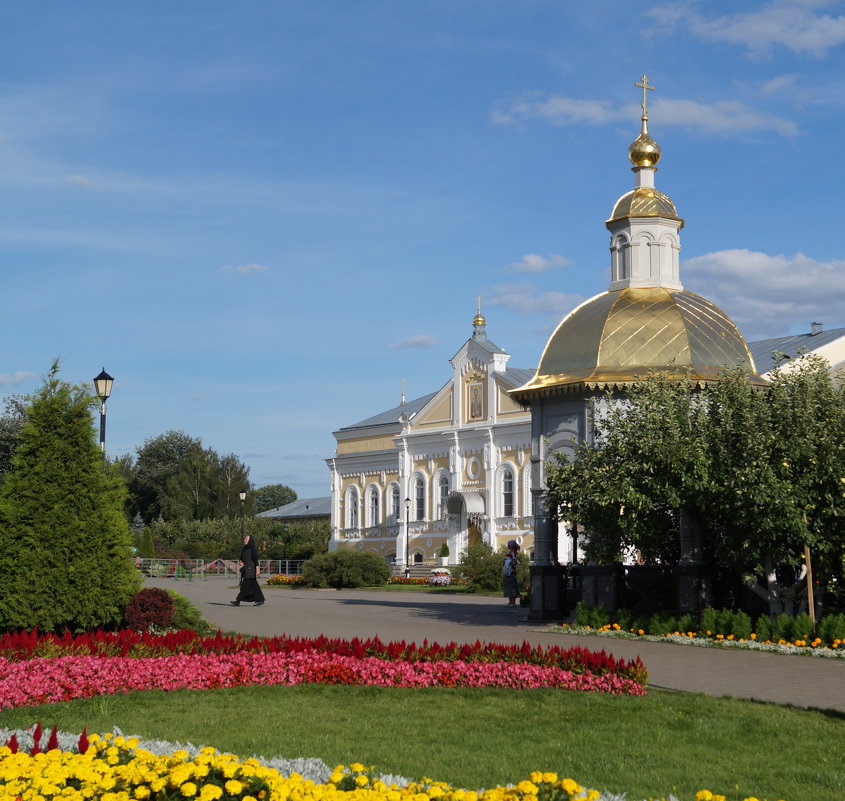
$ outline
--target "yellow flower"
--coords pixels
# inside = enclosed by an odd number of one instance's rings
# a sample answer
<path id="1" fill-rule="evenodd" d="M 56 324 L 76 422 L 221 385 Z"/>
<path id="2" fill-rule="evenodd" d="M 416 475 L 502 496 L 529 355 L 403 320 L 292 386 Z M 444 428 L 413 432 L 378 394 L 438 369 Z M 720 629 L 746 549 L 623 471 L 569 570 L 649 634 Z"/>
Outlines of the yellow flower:
<path id="1" fill-rule="evenodd" d="M 351 771 L 356 772 L 361 772 L 365 770 L 364 764 L 357 763 L 353 763 L 349 766 Z"/>
<path id="2" fill-rule="evenodd" d="M 219 786 L 210 784 L 203 785 L 200 795 L 201 801 L 215 801 L 222 796 L 223 792 Z"/>
<path id="3" fill-rule="evenodd" d="M 366 786 L 369 782 L 367 776 L 362 774 L 356 777 L 355 782 L 356 786 L 361 787 Z"/>
<path id="4" fill-rule="evenodd" d="M 697 792 L 695 797 L 696 801 L 712 801 L 713 795 L 709 790 L 702 790 Z"/>
<path id="5" fill-rule="evenodd" d="M 233 795 L 239 795 L 243 790 L 243 783 L 235 779 L 231 779 L 225 782 L 225 789 L 228 794 Z"/>
<path id="6" fill-rule="evenodd" d="M 180 786 L 180 792 L 183 796 L 187 797 L 191 797 L 196 795 L 197 790 L 197 786 L 192 782 L 186 782 Z"/>

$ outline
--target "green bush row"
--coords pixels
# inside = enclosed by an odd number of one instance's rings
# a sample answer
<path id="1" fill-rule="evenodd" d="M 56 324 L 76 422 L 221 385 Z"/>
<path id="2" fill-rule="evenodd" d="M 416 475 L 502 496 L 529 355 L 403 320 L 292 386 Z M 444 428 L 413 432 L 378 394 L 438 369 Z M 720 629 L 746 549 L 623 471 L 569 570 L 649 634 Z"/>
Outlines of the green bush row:
<path id="1" fill-rule="evenodd" d="M 753 633 L 757 641 L 792 642 L 799 640 L 810 642 L 816 637 L 826 644 L 830 644 L 837 640 L 845 642 L 845 614 L 831 614 L 825 616 L 814 626 L 808 614 L 800 614 L 793 617 L 782 613 L 772 622 L 767 614 L 761 614 L 754 622 L 745 612 L 726 609 L 706 608 L 702 613 L 700 619 L 688 614 L 676 617 L 669 613 L 658 613 L 650 616 L 636 617 L 629 611 L 620 609 L 612 613 L 602 607 L 591 607 L 580 601 L 576 606 L 575 621 L 577 625 L 598 629 L 615 623 L 621 630 L 639 632 L 657 636 L 675 632 L 686 633 L 693 632 L 700 636 L 732 636 L 736 639 L 751 639 Z"/>

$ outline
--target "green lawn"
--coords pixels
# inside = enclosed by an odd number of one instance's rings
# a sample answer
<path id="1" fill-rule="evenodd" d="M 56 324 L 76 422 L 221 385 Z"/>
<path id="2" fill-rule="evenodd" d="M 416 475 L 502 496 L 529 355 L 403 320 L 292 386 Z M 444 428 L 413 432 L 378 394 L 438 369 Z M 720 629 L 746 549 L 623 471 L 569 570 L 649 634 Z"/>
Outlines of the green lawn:
<path id="1" fill-rule="evenodd" d="M 674 793 L 686 801 L 702 788 L 725 793 L 731 801 L 747 796 L 790 801 L 820 801 L 845 797 L 845 714 L 809 711 L 752 702 L 651 690 L 645 698 L 548 690 L 415 689 L 302 685 L 291 687 L 248 687 L 211 691 L 150 692 L 79 700 L 62 704 L 0 711 L 0 726 L 25 727 L 39 720 L 67 731 L 104 731 L 117 724 L 127 734 L 212 745 L 242 756 L 318 757 L 331 765 L 356 761 L 415 779 L 428 776 L 472 789 L 520 780 L 532 770 L 556 771 L 587 786 L 628 793 L 629 801 Z"/>

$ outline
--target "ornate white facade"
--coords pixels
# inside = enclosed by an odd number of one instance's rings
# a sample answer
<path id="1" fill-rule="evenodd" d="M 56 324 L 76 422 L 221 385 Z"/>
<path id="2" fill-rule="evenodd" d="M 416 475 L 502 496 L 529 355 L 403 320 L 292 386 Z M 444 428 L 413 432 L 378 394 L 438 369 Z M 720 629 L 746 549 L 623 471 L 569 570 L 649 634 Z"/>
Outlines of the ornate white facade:
<path id="1" fill-rule="evenodd" d="M 487 339 L 485 319 L 479 312 L 473 322 L 473 334 L 450 361 L 452 377 L 437 391 L 335 432 L 336 455 L 326 460 L 331 472 L 331 535 L 329 548 L 354 547 L 373 551 L 398 565 L 433 562 L 445 542 L 449 551 L 448 563 L 455 564 L 468 545 L 481 540 L 496 548 L 515 538 L 529 553 L 533 546 L 533 521 L 531 505 L 530 413 L 509 396 L 509 391 L 525 382 L 534 371 L 507 367 L 509 355 Z"/>

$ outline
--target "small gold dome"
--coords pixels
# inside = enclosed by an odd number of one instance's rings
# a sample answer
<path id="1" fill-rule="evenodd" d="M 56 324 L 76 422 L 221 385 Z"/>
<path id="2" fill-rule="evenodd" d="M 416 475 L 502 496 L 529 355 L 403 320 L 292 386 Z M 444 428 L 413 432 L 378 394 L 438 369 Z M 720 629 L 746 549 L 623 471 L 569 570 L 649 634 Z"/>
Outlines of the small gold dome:
<path id="1" fill-rule="evenodd" d="M 689 374 L 693 380 L 704 381 L 718 380 L 722 367 L 743 366 L 753 384 L 762 385 L 766 383 L 758 374 L 742 334 L 724 312 L 708 300 L 692 292 L 654 287 L 646 287 L 603 293 L 579 306 L 562 321 L 547 343 L 534 378 L 513 393 L 518 397 L 556 388 L 593 389 L 628 384 L 652 370 L 678 375 Z"/>
<path id="2" fill-rule="evenodd" d="M 628 157 L 635 167 L 654 167 L 660 159 L 662 152 L 659 145 L 651 137 L 646 128 L 645 121 L 643 121 L 643 130 L 630 146 L 628 150 Z"/>
<path id="3" fill-rule="evenodd" d="M 629 217 L 664 217 L 683 221 L 679 216 L 674 203 L 667 195 L 652 187 L 639 187 L 622 196 L 616 203 L 608 222 Z"/>
<path id="4" fill-rule="evenodd" d="M 486 324 L 486 320 L 484 316 L 480 312 L 473 318 L 473 324 L 477 326 Z"/>

